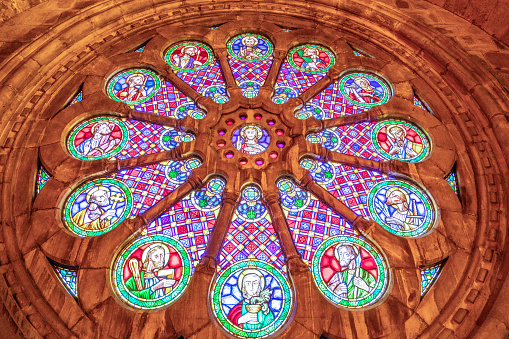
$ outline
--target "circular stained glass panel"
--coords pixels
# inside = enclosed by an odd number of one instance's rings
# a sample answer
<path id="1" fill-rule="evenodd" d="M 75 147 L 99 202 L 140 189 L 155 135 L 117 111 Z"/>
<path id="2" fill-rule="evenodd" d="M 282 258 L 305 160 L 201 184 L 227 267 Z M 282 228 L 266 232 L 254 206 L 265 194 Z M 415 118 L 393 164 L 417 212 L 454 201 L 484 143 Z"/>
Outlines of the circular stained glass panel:
<path id="1" fill-rule="evenodd" d="M 244 154 L 248 154 L 252 155 L 261 153 L 267 149 L 270 143 L 270 137 L 265 129 L 258 126 L 250 124 L 237 129 L 233 134 L 232 139 L 233 144 L 237 150 Z"/>
<path id="2" fill-rule="evenodd" d="M 123 182 L 113 179 L 97 179 L 89 182 L 75 190 L 67 200 L 64 206 L 64 222 L 71 231 L 81 236 L 96 236 L 107 232 L 115 227 L 129 215 L 132 207 L 132 195 L 129 189 Z"/>
<path id="3" fill-rule="evenodd" d="M 251 34 L 243 34 L 235 37 L 230 40 L 227 45 L 229 55 L 234 58 L 244 61 L 257 61 L 262 60 L 266 58 L 272 54 L 273 49 L 272 45 L 268 39 L 259 35 Z"/>
<path id="4" fill-rule="evenodd" d="M 372 141 L 375 147 L 380 154 L 387 158 L 408 162 L 418 162 L 423 160 L 430 153 L 431 147 L 430 142 L 426 135 L 417 127 L 405 121 L 393 120 L 386 120 L 376 124 L 372 133 Z"/>
<path id="5" fill-rule="evenodd" d="M 334 56 L 331 51 L 323 47 L 315 45 L 302 45 L 294 48 L 289 52 L 289 63 L 295 68 L 303 72 L 310 73 L 323 73 L 329 70 L 330 66 L 331 68 L 335 61 Z"/>
<path id="6" fill-rule="evenodd" d="M 207 67 L 212 62 L 213 56 L 211 49 L 207 46 L 198 42 L 185 42 L 173 46 L 166 52 L 165 57 L 166 62 L 174 69 L 180 71 L 193 71 Z"/>
<path id="7" fill-rule="evenodd" d="M 385 103 L 391 98 L 391 91 L 387 83 L 377 76 L 365 73 L 352 73 L 343 77 L 340 82 L 340 89 L 343 95 L 351 101 L 360 106 L 367 107 L 371 107 Z"/>
<path id="8" fill-rule="evenodd" d="M 121 252 L 113 263 L 112 271 L 115 293 L 130 306 L 141 309 L 154 309 L 170 305 L 182 295 L 189 282 L 193 268 L 187 251 L 177 240 L 163 235 L 153 235 L 139 238 Z"/>
<path id="9" fill-rule="evenodd" d="M 372 187 L 368 196 L 368 203 L 370 215 L 374 220 L 391 233 L 404 237 L 418 237 L 426 234 L 433 228 L 436 218 L 436 208 L 431 198 L 425 192 L 411 184 L 400 180 L 387 180 L 379 183 Z"/>
<path id="10" fill-rule="evenodd" d="M 231 265 L 219 275 L 211 288 L 211 305 L 215 318 L 229 334 L 239 338 L 262 338 L 273 335 L 281 329 L 291 314 L 293 307 L 293 293 L 286 278 L 272 265 L 256 260 L 244 260 Z"/>
<path id="11" fill-rule="evenodd" d="M 382 257 L 381 253 L 367 242 L 359 237 L 349 236 L 337 236 L 328 239 L 320 244 L 316 251 L 312 261 L 312 271 L 313 277 L 321 293 L 327 297 L 333 304 L 350 309 L 362 308 L 372 305 L 383 298 L 386 293 L 389 282 L 389 272 L 386 260 Z"/>
<path id="12" fill-rule="evenodd" d="M 100 117 L 83 122 L 75 127 L 70 134 L 67 145 L 71 154 L 76 158 L 83 160 L 93 160 L 111 157 L 121 151 L 127 142 L 128 138 L 128 131 L 126 126 L 118 119 L 107 117 Z"/>
<path id="13" fill-rule="evenodd" d="M 158 76 L 151 71 L 144 69 L 133 69 L 118 73 L 108 82 L 107 89 L 108 95 L 113 99 L 130 105 L 144 102 L 154 96 L 160 87 L 160 81 Z"/>

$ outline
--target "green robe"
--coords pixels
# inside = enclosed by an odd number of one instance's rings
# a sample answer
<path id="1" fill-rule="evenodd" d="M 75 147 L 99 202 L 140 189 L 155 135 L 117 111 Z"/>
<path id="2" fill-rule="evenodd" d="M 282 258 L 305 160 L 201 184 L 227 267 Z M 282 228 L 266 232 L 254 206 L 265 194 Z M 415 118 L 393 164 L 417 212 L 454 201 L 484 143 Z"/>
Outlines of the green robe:
<path id="1" fill-rule="evenodd" d="M 353 282 L 353 277 L 348 284 L 348 270 L 346 269 L 340 273 L 335 274 L 341 274 L 343 279 L 343 283 L 347 283 L 347 298 L 352 299 L 362 298 L 371 293 L 355 286 Z M 376 280 L 372 274 L 362 268 L 356 268 L 356 273 L 354 277 L 357 276 L 361 278 L 369 287 L 374 288 L 376 284 Z"/>
<path id="2" fill-rule="evenodd" d="M 267 326 L 274 321 L 274 317 L 273 312 L 272 312 L 269 307 L 269 312 L 266 316 L 261 309 L 257 314 L 258 319 L 258 323 L 254 324 L 246 323 L 242 324 L 243 328 L 244 329 L 251 330 L 255 330 L 263 328 Z M 244 300 L 242 304 L 242 314 L 248 313 L 246 306 L 246 305 L 250 304 Z"/>
<path id="3" fill-rule="evenodd" d="M 126 288 L 130 291 L 129 292 L 139 298 L 148 299 L 154 299 L 154 293 L 156 292 L 151 292 L 150 287 L 142 290 L 137 290 L 136 284 L 133 276 L 131 276 L 125 283 Z M 145 279 L 144 275 L 145 271 L 141 271 L 140 273 L 140 277 L 141 281 L 143 287 L 145 287 Z"/>

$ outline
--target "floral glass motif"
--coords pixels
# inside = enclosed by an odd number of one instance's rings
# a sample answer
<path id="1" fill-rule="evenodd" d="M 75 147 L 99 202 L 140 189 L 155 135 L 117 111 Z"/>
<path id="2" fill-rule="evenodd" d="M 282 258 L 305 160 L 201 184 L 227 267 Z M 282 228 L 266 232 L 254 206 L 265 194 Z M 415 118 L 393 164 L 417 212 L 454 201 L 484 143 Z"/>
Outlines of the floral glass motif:
<path id="1" fill-rule="evenodd" d="M 374 304 L 384 296 L 389 282 L 389 269 L 386 261 L 379 251 L 363 238 L 356 236 L 346 236 L 340 235 L 328 239 L 319 246 L 313 259 L 312 266 L 312 272 L 314 280 L 322 294 L 326 296 L 328 300 L 335 304 L 349 309 L 365 307 Z"/>
<path id="2" fill-rule="evenodd" d="M 340 81 L 335 81 L 322 91 L 311 99 L 303 108 L 296 113 L 296 117 L 300 119 L 306 119 L 312 116 L 317 119 L 324 120 L 343 116 L 363 113 L 367 108 L 349 100 L 349 96 L 344 96 L 340 89 Z"/>
<path id="3" fill-rule="evenodd" d="M 77 283 L 77 269 L 63 266 L 53 262 L 51 263 L 55 270 L 59 279 L 62 283 L 68 292 L 76 299 L 78 298 Z"/>
<path id="4" fill-rule="evenodd" d="M 424 296 L 431 288 L 438 279 L 441 273 L 445 263 L 448 260 L 446 259 L 435 264 L 426 266 L 420 266 L 421 276 L 421 300 Z"/>
<path id="5" fill-rule="evenodd" d="M 354 73 L 344 76 L 340 81 L 340 89 L 344 97 L 356 104 L 367 108 L 382 104 L 388 101 L 392 95 L 389 87 L 386 82 L 379 77 L 371 74 L 363 73 Z"/>
<path id="6" fill-rule="evenodd" d="M 242 34 L 231 39 L 227 44 L 228 50 L 228 61 L 235 80 L 241 89 L 243 95 L 248 98 L 253 98 L 257 96 L 261 87 L 264 83 L 268 74 L 273 61 L 273 47 L 269 40 L 262 36 L 253 34 Z"/>
<path id="7" fill-rule="evenodd" d="M 184 292 L 190 279 L 193 267 L 186 249 L 176 240 L 170 237 L 162 235 L 141 236 L 120 252 L 113 265 L 112 278 L 116 291 L 120 298 L 132 307 L 142 309 L 154 309 L 169 305 L 178 299 Z"/>
<path id="8" fill-rule="evenodd" d="M 64 222 L 71 231 L 80 236 L 95 236 L 108 232 L 116 226 L 127 217 L 134 217 L 141 213 L 143 213 L 183 183 L 190 175 L 193 169 L 200 166 L 201 162 L 195 158 L 179 161 L 167 161 L 155 164 L 121 170 L 105 178 L 92 180 L 77 188 L 66 201 L 64 208 Z"/>
<path id="9" fill-rule="evenodd" d="M 414 105 L 428 112 L 429 113 L 433 114 L 433 113 L 415 93 L 414 96 Z"/>
<path id="10" fill-rule="evenodd" d="M 161 215 L 151 223 L 142 232 L 143 235 L 155 235 L 155 234 L 168 236 L 178 240 L 190 256 L 194 267 L 198 264 L 204 252 L 209 240 L 210 235 L 215 225 L 221 202 L 222 202 L 222 194 L 225 184 L 225 180 L 218 178 L 214 178 L 209 181 L 206 186 L 189 194 Z"/>
<path id="11" fill-rule="evenodd" d="M 233 133 L 232 140 L 233 144 L 236 148 L 236 149 L 242 153 L 252 155 L 260 153 L 266 150 L 270 143 L 270 138 L 266 130 L 256 125 L 247 125 L 238 129 Z"/>
<path id="12" fill-rule="evenodd" d="M 390 159 L 394 159 L 407 162 L 417 162 L 421 161 L 430 153 L 431 147 L 430 142 L 426 135 L 416 126 L 407 122 L 398 120 L 386 120 L 376 124 L 371 134 L 373 143 L 378 152 L 386 158 Z"/>
<path id="13" fill-rule="evenodd" d="M 282 64 L 279 75 L 277 79 L 273 96 L 272 101 L 278 104 L 282 104 L 292 97 L 297 97 L 314 84 L 324 77 L 329 68 L 334 64 L 335 58 L 331 51 L 323 47 L 314 45 L 302 45 L 294 48 L 289 52 L 287 60 Z"/>
<path id="14" fill-rule="evenodd" d="M 415 237 L 423 235 L 429 232 L 433 227 L 435 223 L 434 203 L 428 195 L 413 185 L 409 183 L 398 180 L 387 180 L 379 183 L 372 188 L 369 194 L 368 201 L 370 214 L 376 222 L 390 232 L 402 237 Z"/>
<path id="15" fill-rule="evenodd" d="M 138 111 L 176 118 L 177 119 L 182 119 L 188 116 L 194 119 L 200 119 L 205 116 L 205 112 L 196 105 L 191 99 L 187 97 L 176 87 L 168 81 L 162 79 L 161 86 L 155 95 L 146 101 L 132 106 L 132 108 Z"/>
<path id="16" fill-rule="evenodd" d="M 107 91 L 110 97 L 115 100 L 121 102 L 131 105 L 137 104 L 146 101 L 155 95 L 160 87 L 160 81 L 158 76 L 153 72 L 146 69 L 130 69 L 132 70 L 123 71 L 118 73 L 112 77 L 107 86 Z"/>
<path id="17" fill-rule="evenodd" d="M 282 328 L 291 313 L 293 302 L 292 290 L 288 284 L 282 251 L 270 219 L 267 209 L 261 200 L 261 191 L 255 186 L 248 186 L 242 190 L 242 198 L 235 212 L 220 255 L 220 260 L 217 277 L 211 288 L 211 304 L 213 308 L 213 312 L 218 321 L 230 334 L 240 338 L 249 337 L 258 338 L 273 335 Z"/>
<path id="18" fill-rule="evenodd" d="M 166 62 L 174 69 L 177 76 L 202 95 L 210 97 L 217 103 L 226 103 L 229 99 L 219 63 L 217 61 L 213 55 L 212 50 L 205 44 L 198 42 L 185 42 L 174 45 L 166 52 L 165 57 Z"/>
<path id="19" fill-rule="evenodd" d="M 451 187 L 457 196 L 458 194 L 459 196 L 459 191 L 458 184 L 457 175 L 454 170 L 446 177 L 446 180 Z"/>
<path id="20" fill-rule="evenodd" d="M 50 179 L 50 175 L 45 169 L 42 165 L 40 165 L 38 170 L 36 184 L 36 193 L 37 195 L 48 181 Z"/>
<path id="21" fill-rule="evenodd" d="M 156 153 L 175 148 L 181 142 L 189 142 L 194 140 L 194 135 L 177 130 L 172 127 L 166 127 L 135 120 L 119 119 L 111 117 L 100 117 L 83 122 L 74 128 L 69 136 L 68 145 L 70 153 L 76 158 L 83 160 L 94 160 L 103 158 L 116 159 L 124 159 L 136 157 L 143 155 Z"/>

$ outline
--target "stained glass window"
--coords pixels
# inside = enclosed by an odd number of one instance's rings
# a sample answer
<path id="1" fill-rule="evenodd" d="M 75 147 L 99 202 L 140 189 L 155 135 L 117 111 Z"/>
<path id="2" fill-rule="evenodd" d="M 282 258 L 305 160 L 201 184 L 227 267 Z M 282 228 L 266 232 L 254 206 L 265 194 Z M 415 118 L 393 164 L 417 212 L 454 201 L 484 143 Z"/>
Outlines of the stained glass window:
<path id="1" fill-rule="evenodd" d="M 83 99 L 83 95 L 81 87 L 79 90 L 74 96 L 69 103 L 68 106 L 70 106 L 76 103 L 81 101 Z"/>
<path id="2" fill-rule="evenodd" d="M 223 103 L 228 102 L 229 98 L 219 63 L 214 56 L 211 49 L 206 45 L 199 42 L 185 42 L 173 46 L 166 52 L 165 57 L 166 61 L 175 71 L 177 76 L 189 85 L 203 96 L 211 97 L 216 103 Z"/>
<path id="3" fill-rule="evenodd" d="M 271 42 L 263 36 L 252 34 L 242 34 L 231 39 L 228 43 L 228 61 L 232 71 L 235 81 L 241 89 L 243 95 L 248 98 L 253 98 L 257 96 L 261 87 L 265 82 L 273 61 L 273 47 Z"/>
<path id="4" fill-rule="evenodd" d="M 46 171 L 42 165 L 39 165 L 39 168 L 37 173 L 36 184 L 36 194 L 38 194 L 50 178 L 50 176 L 48 172 Z"/>
<path id="5" fill-rule="evenodd" d="M 451 187 L 454 191 L 456 195 L 459 195 L 459 189 L 457 175 L 455 169 L 453 169 L 446 178 L 446 180 Z"/>
<path id="6" fill-rule="evenodd" d="M 144 51 L 145 47 L 145 45 L 140 46 L 139 48 L 135 49 L 135 52 L 140 52 L 140 53 Z"/>
<path id="7" fill-rule="evenodd" d="M 218 274 L 212 286 L 211 303 L 215 317 L 229 333 L 238 337 L 264 337 L 279 331 L 291 313 L 293 301 L 292 290 L 288 281 L 283 254 L 266 207 L 262 201 L 261 190 L 255 186 L 248 186 L 242 190 L 242 198 L 235 212 L 220 255 L 220 263 L 218 269 Z"/>
<path id="8" fill-rule="evenodd" d="M 414 105 L 432 114 L 434 114 L 431 110 L 417 95 L 418 94 L 414 94 Z"/>
<path id="9" fill-rule="evenodd" d="M 78 269 L 74 267 L 66 266 L 62 265 L 50 260 L 50 262 L 55 270 L 59 279 L 68 292 L 76 299 L 78 298 L 77 281 L 77 275 Z"/>
<path id="10" fill-rule="evenodd" d="M 420 266 L 421 274 L 421 299 L 426 294 L 437 280 L 441 273 L 447 259 L 447 258 L 442 261 L 438 263 L 432 265 L 426 266 Z"/>

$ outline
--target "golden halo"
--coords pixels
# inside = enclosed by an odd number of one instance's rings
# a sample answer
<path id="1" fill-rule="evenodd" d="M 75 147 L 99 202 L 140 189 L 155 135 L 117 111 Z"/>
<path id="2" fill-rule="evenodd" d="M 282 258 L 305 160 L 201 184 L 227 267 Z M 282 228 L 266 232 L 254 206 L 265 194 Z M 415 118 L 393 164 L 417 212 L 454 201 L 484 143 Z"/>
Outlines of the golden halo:
<path id="1" fill-rule="evenodd" d="M 126 83 L 129 83 L 130 80 L 135 77 L 139 77 L 141 76 L 145 81 L 145 75 L 144 75 L 141 73 L 134 73 L 130 75 L 126 78 Z"/>
<path id="2" fill-rule="evenodd" d="M 197 47 L 193 45 L 184 45 L 181 49 L 181 53 L 184 54 L 184 50 L 188 49 L 189 48 L 193 48 L 195 52 L 195 54 L 198 54 L 199 50 L 198 47 Z"/>
<path id="3" fill-rule="evenodd" d="M 386 129 L 387 133 L 388 134 L 394 138 L 395 138 L 394 134 L 390 131 L 394 128 L 398 128 L 402 130 L 403 130 L 404 136 L 406 139 L 407 131 L 404 127 L 403 127 L 399 125 L 393 124 L 389 125 L 388 125 Z"/>
<path id="4" fill-rule="evenodd" d="M 170 251 L 167 245 L 162 242 L 156 242 L 149 246 L 143 251 L 141 259 L 142 259 L 142 263 L 146 263 L 144 262 L 146 261 L 149 251 L 156 247 L 162 247 L 165 253 L 165 261 L 163 267 L 166 266 L 169 260 L 170 255 Z"/>
<path id="5" fill-rule="evenodd" d="M 388 198 L 392 192 L 397 191 L 395 190 L 402 192 L 405 196 L 407 203 L 411 202 L 410 201 L 410 198 L 407 192 L 401 188 L 399 187 L 391 187 L 391 188 L 387 190 L 386 194 L 386 198 Z"/>
<path id="6" fill-rule="evenodd" d="M 248 274 L 254 274 L 258 276 L 260 278 L 261 290 L 264 290 L 265 285 L 265 281 L 264 277 L 262 273 L 255 269 L 246 269 L 239 275 L 238 282 L 238 287 L 241 292 L 242 290 L 243 283 L 244 277 Z"/>
<path id="7" fill-rule="evenodd" d="M 259 39 L 253 36 L 247 36 L 243 38 L 242 39 L 241 41 L 244 46 L 246 46 L 245 41 L 247 39 L 254 39 L 256 41 L 255 46 L 258 44 L 259 40 Z"/>
<path id="8" fill-rule="evenodd" d="M 242 128 L 240 132 L 240 135 L 243 136 L 244 131 L 249 128 L 255 129 L 257 132 L 257 139 L 259 139 L 263 136 L 263 132 L 260 127 L 253 125 L 247 125 Z"/>
<path id="9" fill-rule="evenodd" d="M 339 255 L 338 251 L 340 247 L 346 246 L 350 246 L 354 249 L 355 255 L 356 258 L 359 254 L 359 250 L 356 246 L 351 243 L 340 243 L 335 247 L 334 252 L 335 257 L 338 262 L 340 261 L 339 259 Z"/>
<path id="10" fill-rule="evenodd" d="M 96 192 L 99 191 L 103 191 L 107 192 L 109 198 L 111 194 L 110 190 L 107 187 L 103 186 L 95 186 L 87 193 L 86 200 L 89 204 L 90 197 Z"/>

